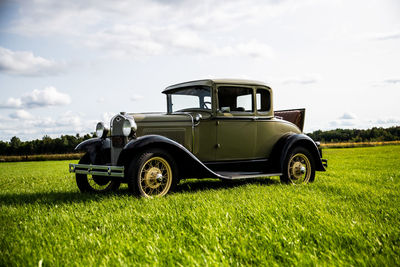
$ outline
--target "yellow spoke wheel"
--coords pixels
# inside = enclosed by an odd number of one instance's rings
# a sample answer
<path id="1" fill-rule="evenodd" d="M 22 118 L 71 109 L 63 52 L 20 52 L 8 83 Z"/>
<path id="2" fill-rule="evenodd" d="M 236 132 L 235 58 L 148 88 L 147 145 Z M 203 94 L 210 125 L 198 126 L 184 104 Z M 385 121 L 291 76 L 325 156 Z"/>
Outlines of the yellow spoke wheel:
<path id="1" fill-rule="evenodd" d="M 305 148 L 300 146 L 294 148 L 288 155 L 284 164 L 283 173 L 280 180 L 284 183 L 295 184 L 305 184 L 314 181 L 315 175 L 315 171 L 314 162 L 312 156 L 309 151 Z"/>
<path id="2" fill-rule="evenodd" d="M 301 153 L 297 153 L 291 157 L 288 163 L 289 164 L 288 169 L 288 176 L 292 183 L 297 184 L 308 183 L 310 179 L 311 175 L 311 164 L 307 156 Z"/>
<path id="3" fill-rule="evenodd" d="M 170 165 L 164 158 L 160 157 L 150 157 L 142 166 L 140 170 L 139 177 L 139 188 L 142 194 L 147 197 L 162 196 L 166 194 L 169 190 L 171 186 L 172 182 L 172 171 Z"/>

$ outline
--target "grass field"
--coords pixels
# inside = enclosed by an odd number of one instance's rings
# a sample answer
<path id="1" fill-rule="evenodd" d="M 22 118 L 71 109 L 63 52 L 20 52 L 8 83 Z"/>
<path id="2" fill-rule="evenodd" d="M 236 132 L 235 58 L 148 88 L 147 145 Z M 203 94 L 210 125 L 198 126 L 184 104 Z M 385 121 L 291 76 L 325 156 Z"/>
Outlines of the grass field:
<path id="1" fill-rule="evenodd" d="M 0 245 L 1 251 L 0 266 L 37 266 L 40 262 L 43 266 L 66 265 L 184 265 L 302 265 L 399 265 L 400 258 L 400 145 L 362 148 L 332 149 L 325 150 L 325 156 L 330 161 L 327 173 L 317 173 L 316 181 L 312 184 L 301 186 L 280 185 L 278 177 L 226 184 L 217 180 L 194 180 L 182 182 L 175 193 L 159 199 L 138 199 L 128 194 L 125 186 L 118 193 L 110 195 L 88 195 L 79 193 L 72 175 L 67 172 L 68 161 L 0 163 Z"/>

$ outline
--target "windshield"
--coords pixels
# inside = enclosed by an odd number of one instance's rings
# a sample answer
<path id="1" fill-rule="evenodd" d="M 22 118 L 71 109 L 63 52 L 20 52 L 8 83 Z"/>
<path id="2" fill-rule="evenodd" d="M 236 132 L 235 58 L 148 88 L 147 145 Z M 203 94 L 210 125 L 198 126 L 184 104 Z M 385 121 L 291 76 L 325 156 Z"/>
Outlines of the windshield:
<path id="1" fill-rule="evenodd" d="M 211 88 L 207 86 L 192 86 L 194 87 L 189 87 L 178 89 L 168 94 L 168 112 L 186 111 L 195 109 L 210 110 L 212 109 L 211 102 Z"/>

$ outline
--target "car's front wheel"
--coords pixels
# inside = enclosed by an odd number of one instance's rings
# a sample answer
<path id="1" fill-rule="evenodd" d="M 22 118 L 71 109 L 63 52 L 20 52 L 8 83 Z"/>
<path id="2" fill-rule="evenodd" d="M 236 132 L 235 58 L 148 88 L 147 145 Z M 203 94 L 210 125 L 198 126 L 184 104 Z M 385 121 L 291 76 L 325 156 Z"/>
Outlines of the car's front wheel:
<path id="1" fill-rule="evenodd" d="M 283 174 L 280 178 L 281 178 L 281 182 L 285 183 L 300 184 L 304 184 L 309 182 L 313 182 L 315 177 L 315 166 L 314 161 L 309 151 L 303 147 L 296 147 L 292 149 L 286 158 L 284 163 Z"/>
<path id="2" fill-rule="evenodd" d="M 120 181 L 114 178 L 107 177 L 103 176 L 99 176 L 88 174 L 82 174 L 76 173 L 76 182 L 78 187 L 81 192 L 95 192 L 102 193 L 114 191 L 118 189 L 120 185 Z M 80 159 L 79 164 L 96 164 L 101 165 L 101 163 L 95 163 L 90 160 L 90 155 L 87 153 Z"/>
<path id="3" fill-rule="evenodd" d="M 133 159 L 128 170 L 128 189 L 132 192 L 143 197 L 158 197 L 163 196 L 172 190 L 173 190 L 177 183 L 177 167 L 173 158 L 168 152 L 158 149 L 150 149 L 145 151 Z"/>

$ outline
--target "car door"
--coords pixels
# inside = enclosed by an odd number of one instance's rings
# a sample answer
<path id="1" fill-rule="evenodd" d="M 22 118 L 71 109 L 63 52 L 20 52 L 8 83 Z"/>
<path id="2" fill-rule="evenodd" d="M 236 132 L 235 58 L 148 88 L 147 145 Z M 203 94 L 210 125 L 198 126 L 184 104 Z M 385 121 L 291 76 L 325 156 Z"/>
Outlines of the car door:
<path id="1" fill-rule="evenodd" d="M 218 103 L 218 107 L 216 119 L 217 138 L 216 151 L 216 161 L 239 160 L 245 160 L 254 158 L 255 145 L 257 132 L 257 124 L 255 120 L 254 95 L 254 88 L 250 86 L 221 85 L 217 87 Z"/>

